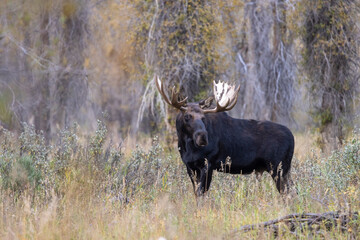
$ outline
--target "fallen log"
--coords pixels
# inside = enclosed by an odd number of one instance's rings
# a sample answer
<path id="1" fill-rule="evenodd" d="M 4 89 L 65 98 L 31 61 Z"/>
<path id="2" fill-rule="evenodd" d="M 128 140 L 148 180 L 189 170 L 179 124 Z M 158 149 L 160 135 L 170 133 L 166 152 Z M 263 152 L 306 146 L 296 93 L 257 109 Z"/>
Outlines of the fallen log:
<path id="1" fill-rule="evenodd" d="M 337 212 L 328 212 L 319 214 L 317 213 L 300 213 L 290 214 L 280 218 L 256 224 L 245 225 L 237 229 L 232 230 L 229 234 L 225 237 L 226 239 L 235 237 L 237 234 L 244 233 L 254 230 L 264 229 L 264 231 L 270 231 L 276 236 L 279 234 L 280 224 L 286 225 L 283 229 L 284 231 L 288 230 L 291 233 L 296 234 L 299 230 L 303 231 L 306 229 L 312 232 L 318 233 L 321 230 L 330 230 L 337 227 L 344 231 L 351 231 L 359 234 L 360 228 L 359 230 L 360 220 L 359 213 L 357 212 L 342 213 L 339 211 Z"/>

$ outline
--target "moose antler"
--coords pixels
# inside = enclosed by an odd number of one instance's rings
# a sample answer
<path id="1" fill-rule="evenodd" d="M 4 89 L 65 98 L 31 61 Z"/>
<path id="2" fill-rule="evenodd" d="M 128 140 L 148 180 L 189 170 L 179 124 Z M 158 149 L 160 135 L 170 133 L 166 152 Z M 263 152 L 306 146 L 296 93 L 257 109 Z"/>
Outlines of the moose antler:
<path id="1" fill-rule="evenodd" d="M 237 102 L 238 93 L 240 89 L 239 85 L 235 90 L 235 85 L 230 85 L 224 82 L 220 81 L 217 84 L 214 80 L 214 92 L 216 104 L 216 108 L 205 110 L 204 109 L 204 113 L 213 113 L 227 111 L 231 110 L 236 104 Z"/>
<path id="2" fill-rule="evenodd" d="M 175 92 L 175 85 L 172 89 L 171 99 L 169 101 L 169 99 L 165 93 L 164 90 L 163 82 L 158 78 L 160 77 L 154 77 L 156 85 L 161 95 L 166 102 L 170 105 L 180 110 L 185 111 L 187 110 L 186 105 L 187 97 L 182 100 L 179 101 L 179 92 Z"/>

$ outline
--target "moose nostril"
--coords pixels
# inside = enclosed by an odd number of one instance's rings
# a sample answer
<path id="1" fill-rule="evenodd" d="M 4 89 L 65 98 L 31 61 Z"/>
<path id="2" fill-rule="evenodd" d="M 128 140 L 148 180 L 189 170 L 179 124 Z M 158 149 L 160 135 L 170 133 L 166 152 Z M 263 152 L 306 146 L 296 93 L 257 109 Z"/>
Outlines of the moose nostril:
<path id="1" fill-rule="evenodd" d="M 200 138 L 198 137 L 202 138 L 206 137 L 206 132 L 201 132 L 203 131 L 199 132 L 201 131 L 195 133 L 195 138 Z"/>
<path id="2" fill-rule="evenodd" d="M 194 140 L 196 144 L 196 145 L 201 146 L 206 146 L 208 144 L 207 133 L 202 131 L 201 131 L 194 133 Z"/>

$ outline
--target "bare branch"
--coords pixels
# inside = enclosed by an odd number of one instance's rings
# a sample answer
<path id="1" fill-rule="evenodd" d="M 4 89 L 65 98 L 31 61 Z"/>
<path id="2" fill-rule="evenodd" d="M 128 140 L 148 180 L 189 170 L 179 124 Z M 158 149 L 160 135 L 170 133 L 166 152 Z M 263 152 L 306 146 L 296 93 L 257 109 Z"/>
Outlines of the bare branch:
<path id="1" fill-rule="evenodd" d="M 290 232 L 295 232 L 299 227 L 301 231 L 306 229 L 315 230 L 325 225 L 325 229 L 329 230 L 335 227 L 340 226 L 343 230 L 347 230 L 351 225 L 353 223 L 359 220 L 359 212 L 350 212 L 346 214 L 342 214 L 339 212 L 327 212 L 320 214 L 314 213 L 290 214 L 280 218 L 264 222 L 258 224 L 246 225 L 232 231 L 225 238 L 233 238 L 236 234 L 248 232 L 254 230 L 262 229 L 269 230 L 274 232 L 278 232 L 279 228 L 279 224 L 282 223 L 286 225 Z M 313 227 L 315 225 L 318 227 Z"/>

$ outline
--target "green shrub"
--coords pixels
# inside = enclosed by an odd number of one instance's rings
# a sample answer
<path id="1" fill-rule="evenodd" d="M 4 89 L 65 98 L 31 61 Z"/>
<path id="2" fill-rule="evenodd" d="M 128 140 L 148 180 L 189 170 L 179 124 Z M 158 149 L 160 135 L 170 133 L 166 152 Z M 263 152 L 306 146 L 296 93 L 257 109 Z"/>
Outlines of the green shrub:
<path id="1" fill-rule="evenodd" d="M 327 159 L 323 159 L 322 164 L 323 166 L 322 171 L 322 175 L 327 184 L 328 187 L 337 189 L 339 191 L 345 191 L 349 186 L 359 184 L 360 180 L 360 142 L 355 133 L 354 137 L 344 145 L 344 147 L 340 150 L 333 152 L 331 156 Z"/>
<path id="2" fill-rule="evenodd" d="M 121 145 L 115 147 L 112 141 L 108 141 L 106 126 L 98 120 L 98 128 L 91 137 L 81 137 L 86 141 L 79 141 L 77 124 L 60 132 L 54 145 L 47 145 L 41 133 L 36 133 L 33 127 L 24 124 L 24 131 L 17 137 L 4 129 L 1 133 L 0 146 L 0 187 L 15 196 L 20 196 L 26 192 L 45 203 L 51 199 L 53 191 L 60 197 L 65 196 L 68 188 L 77 184 L 83 189 L 90 189 L 91 195 L 101 199 L 113 199 L 115 203 L 128 204 L 140 198 L 146 202 L 151 201 L 164 192 L 174 199 L 185 196 L 193 197 L 192 184 L 176 148 L 166 152 L 162 148 L 158 138 L 153 139 L 152 144 L 148 150 L 137 146 L 129 157 L 122 153 Z M 336 199 L 336 194 L 348 193 L 359 186 L 360 166 L 360 142 L 355 132 L 353 138 L 345 144 L 341 150 L 334 152 L 328 157 L 319 157 L 314 153 L 305 160 L 301 161 L 294 156 L 291 176 L 297 189 L 300 205 L 305 207 L 309 198 L 317 198 L 330 199 Z M 265 173 L 261 181 L 256 180 L 254 173 L 247 176 L 215 173 L 209 193 L 215 206 L 220 207 L 229 203 L 233 209 L 241 208 L 259 196 L 270 199 L 278 195 L 270 175 Z"/>
<path id="3" fill-rule="evenodd" d="M 295 158 L 293 159 L 292 176 L 295 182 L 299 196 L 303 197 L 304 199 L 312 195 L 311 197 L 317 199 L 319 195 L 324 199 L 324 203 L 336 199 L 336 196 L 346 194 L 352 191 L 353 192 L 350 198 L 357 196 L 360 192 L 356 192 L 360 181 L 360 142 L 357 133 L 354 133 L 352 138 L 344 144 L 343 148 L 335 151 L 329 156 L 320 157 L 314 152 L 302 163 Z"/>
<path id="4" fill-rule="evenodd" d="M 7 179 L 8 184 L 6 187 L 10 188 L 12 191 L 20 193 L 28 189 L 33 192 L 39 189 L 41 183 L 42 175 L 40 170 L 36 166 L 32 159 L 28 156 L 22 157 L 12 164 L 11 170 L 9 175 L 5 176 Z"/>

